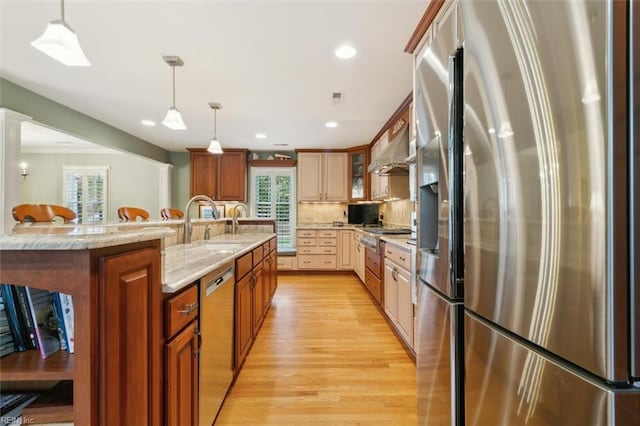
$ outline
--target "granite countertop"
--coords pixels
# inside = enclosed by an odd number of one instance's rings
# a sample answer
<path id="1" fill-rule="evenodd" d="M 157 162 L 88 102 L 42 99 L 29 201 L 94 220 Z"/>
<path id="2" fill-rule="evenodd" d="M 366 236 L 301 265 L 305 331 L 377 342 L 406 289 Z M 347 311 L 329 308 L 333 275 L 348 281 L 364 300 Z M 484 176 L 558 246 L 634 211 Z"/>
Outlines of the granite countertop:
<path id="1" fill-rule="evenodd" d="M 386 242 L 407 250 L 412 250 L 417 246 L 407 243 L 411 238 L 411 234 L 380 234 L 380 239 Z"/>
<path id="2" fill-rule="evenodd" d="M 362 228 L 362 225 L 345 224 L 340 226 L 336 226 L 332 223 L 297 223 L 297 229 L 334 229 L 339 230 L 344 229 L 349 230 L 358 228 Z"/>
<path id="3" fill-rule="evenodd" d="M 0 235 L 0 250 L 73 250 L 92 249 L 143 241 L 158 239 L 175 234 L 175 231 L 165 227 L 131 227 L 131 229 L 120 229 L 114 226 L 76 225 L 65 225 L 53 226 L 49 225 L 40 227 L 36 226 L 14 229 L 14 234 Z"/>
<path id="4" fill-rule="evenodd" d="M 107 225 L 103 226 L 67 224 L 17 227 L 11 235 L 0 235 L 0 250 L 79 250 L 92 249 L 158 239 L 163 240 L 166 236 L 175 236 L 175 230 L 160 226 L 150 226 L 145 222 L 132 227 L 130 223 L 124 226 Z M 251 233 L 225 234 L 217 235 L 206 241 L 201 240 L 188 244 L 177 244 L 162 248 L 162 288 L 164 293 L 173 293 L 226 263 L 232 263 L 236 257 L 240 256 L 259 246 L 277 234 L 266 232 Z"/>
<path id="5" fill-rule="evenodd" d="M 188 285 L 214 270 L 227 263 L 231 263 L 236 258 L 250 251 L 277 235 L 274 233 L 242 233 L 238 234 L 224 234 L 215 236 L 206 241 L 201 240 L 188 244 L 178 244 L 166 248 L 163 253 L 162 283 L 163 293 L 173 293 Z"/>

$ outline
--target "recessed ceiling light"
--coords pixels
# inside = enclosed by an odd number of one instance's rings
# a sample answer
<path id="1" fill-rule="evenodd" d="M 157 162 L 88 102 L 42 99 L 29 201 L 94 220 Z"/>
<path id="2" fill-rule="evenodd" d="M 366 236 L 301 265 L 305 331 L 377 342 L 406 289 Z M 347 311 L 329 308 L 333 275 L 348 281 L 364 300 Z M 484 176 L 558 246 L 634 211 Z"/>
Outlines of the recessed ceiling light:
<path id="1" fill-rule="evenodd" d="M 287 143 L 275 143 L 272 145 L 277 146 L 289 146 L 289 144 Z"/>
<path id="2" fill-rule="evenodd" d="M 325 126 L 329 128 L 336 128 L 338 125 L 338 123 L 334 121 L 330 121 L 325 123 Z"/>
<path id="3" fill-rule="evenodd" d="M 341 59 L 349 59 L 355 56 L 357 52 L 355 48 L 351 46 L 347 45 L 343 45 L 339 47 L 334 51 L 335 56 Z"/>
<path id="4" fill-rule="evenodd" d="M 155 121 L 151 120 L 148 120 L 144 119 L 146 120 L 141 120 L 141 123 L 146 126 L 154 126 L 156 125 Z"/>
<path id="5" fill-rule="evenodd" d="M 266 134 L 262 133 L 256 133 L 255 136 L 256 139 L 266 139 Z"/>

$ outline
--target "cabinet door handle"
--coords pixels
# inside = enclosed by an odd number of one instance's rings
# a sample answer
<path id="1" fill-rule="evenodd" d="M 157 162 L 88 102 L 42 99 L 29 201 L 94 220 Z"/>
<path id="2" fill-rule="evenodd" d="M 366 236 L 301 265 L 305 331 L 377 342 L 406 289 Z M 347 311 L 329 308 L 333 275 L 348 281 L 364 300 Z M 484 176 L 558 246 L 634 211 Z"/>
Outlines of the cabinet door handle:
<path id="1" fill-rule="evenodd" d="M 198 303 L 196 302 L 194 302 L 184 306 L 184 309 L 180 310 L 176 311 L 186 316 L 190 315 L 193 312 L 198 308 Z"/>
<path id="2" fill-rule="evenodd" d="M 201 333 L 198 326 L 197 328 L 196 326 L 194 333 L 198 338 L 198 344 L 196 348 L 193 353 L 194 357 L 197 358 L 199 357 L 199 354 L 201 350 L 202 342 L 202 338 Z"/>

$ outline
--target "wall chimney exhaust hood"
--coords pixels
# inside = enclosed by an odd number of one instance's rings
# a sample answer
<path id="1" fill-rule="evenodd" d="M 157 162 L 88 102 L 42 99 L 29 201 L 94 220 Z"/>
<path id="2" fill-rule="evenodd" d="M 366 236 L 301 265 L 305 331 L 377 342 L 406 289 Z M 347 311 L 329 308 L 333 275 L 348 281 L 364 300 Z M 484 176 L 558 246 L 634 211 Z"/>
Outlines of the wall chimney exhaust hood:
<path id="1" fill-rule="evenodd" d="M 372 161 L 367 171 L 381 175 L 409 175 L 409 165 L 404 161 L 409 155 L 409 135 L 408 126 L 405 126 L 391 141 L 387 147 L 380 154 L 376 160 Z"/>

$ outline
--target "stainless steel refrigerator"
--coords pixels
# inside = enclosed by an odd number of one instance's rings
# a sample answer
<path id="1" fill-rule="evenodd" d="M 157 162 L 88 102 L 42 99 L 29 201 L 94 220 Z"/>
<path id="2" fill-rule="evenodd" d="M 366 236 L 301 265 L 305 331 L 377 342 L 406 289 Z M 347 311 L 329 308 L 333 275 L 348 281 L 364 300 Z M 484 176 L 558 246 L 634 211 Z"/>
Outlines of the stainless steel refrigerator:
<path id="1" fill-rule="evenodd" d="M 638 87 L 638 3 L 621 1 L 484 1 L 460 1 L 432 31 L 431 49 L 423 47 L 416 70 L 416 108 L 418 127 L 419 224 L 418 228 L 420 285 L 417 348 L 419 416 L 420 424 L 518 425 L 640 425 L 640 365 L 639 198 Z M 456 175 L 455 164 L 462 152 L 462 170 Z M 464 125 L 458 136 L 455 124 L 461 115 Z M 456 191 L 456 183 L 462 182 L 462 197 Z M 433 215 L 438 218 L 437 231 L 433 232 Z M 462 107 L 458 107 L 456 93 L 461 94 Z M 444 405 L 450 416 L 442 415 Z"/>

